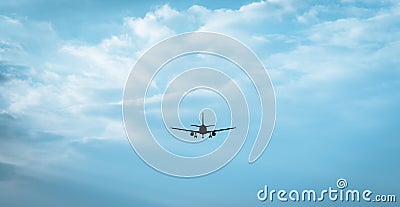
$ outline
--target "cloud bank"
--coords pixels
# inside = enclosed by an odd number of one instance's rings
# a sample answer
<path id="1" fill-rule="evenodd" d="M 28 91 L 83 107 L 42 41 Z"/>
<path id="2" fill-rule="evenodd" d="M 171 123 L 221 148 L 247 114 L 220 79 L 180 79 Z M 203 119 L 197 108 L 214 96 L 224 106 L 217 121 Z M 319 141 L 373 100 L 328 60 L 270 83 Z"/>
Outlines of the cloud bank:
<path id="1" fill-rule="evenodd" d="M 126 142 L 121 115 L 122 90 L 130 70 L 138 58 L 152 45 L 172 35 L 192 31 L 211 31 L 227 34 L 243 42 L 253 49 L 267 68 L 275 87 L 278 104 L 278 123 L 286 127 L 317 126 L 333 133 L 333 124 L 340 127 L 351 125 L 354 129 L 369 131 L 394 129 L 399 117 L 400 73 L 398 53 L 400 49 L 400 27 L 399 23 L 400 5 L 394 1 L 374 2 L 344 1 L 339 4 L 322 3 L 314 6 L 304 2 L 284 0 L 270 0 L 246 4 L 237 9 L 228 8 L 210 9 L 206 6 L 194 5 L 184 9 L 177 9 L 172 5 L 159 5 L 142 16 L 123 15 L 101 40 L 88 42 L 89 36 L 81 39 L 64 37 L 52 20 L 36 20 L 22 14 L 8 14 L 0 16 L 0 92 L 0 181 L 17 180 L 27 175 L 42 179 L 47 175 L 65 175 L 56 166 L 84 159 L 86 154 L 79 146 L 97 143 Z"/>

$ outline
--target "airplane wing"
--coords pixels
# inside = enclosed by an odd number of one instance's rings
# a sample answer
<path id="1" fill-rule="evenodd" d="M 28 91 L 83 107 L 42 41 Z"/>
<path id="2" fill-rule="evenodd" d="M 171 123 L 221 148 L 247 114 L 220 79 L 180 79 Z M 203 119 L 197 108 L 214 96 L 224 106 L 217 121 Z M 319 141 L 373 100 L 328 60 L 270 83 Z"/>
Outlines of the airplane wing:
<path id="1" fill-rule="evenodd" d="M 213 130 L 211 131 L 207 131 L 207 133 L 210 132 L 217 132 L 222 131 L 235 129 L 237 127 L 228 127 L 230 128 L 225 128 Z"/>
<path id="2" fill-rule="evenodd" d="M 171 127 L 172 129 L 184 131 L 191 132 L 201 133 L 197 130 L 193 130 L 185 129 L 181 128 Z"/>

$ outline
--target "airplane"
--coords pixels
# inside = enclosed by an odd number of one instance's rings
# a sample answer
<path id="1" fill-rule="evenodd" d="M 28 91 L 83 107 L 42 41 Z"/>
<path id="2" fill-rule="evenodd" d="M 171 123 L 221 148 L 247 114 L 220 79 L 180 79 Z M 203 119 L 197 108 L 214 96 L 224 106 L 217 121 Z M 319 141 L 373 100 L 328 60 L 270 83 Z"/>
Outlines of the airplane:
<path id="1" fill-rule="evenodd" d="M 185 129 L 181 128 L 171 127 L 172 129 L 184 131 L 190 132 L 190 136 L 193 136 L 196 140 L 197 136 L 197 133 L 202 135 L 202 139 L 204 139 L 204 135 L 208 133 L 209 133 L 209 137 L 207 138 L 213 138 L 211 137 L 216 136 L 216 133 L 220 131 L 231 130 L 237 128 L 235 127 L 223 128 L 221 129 L 207 130 L 207 127 L 216 126 L 214 125 L 205 125 L 204 122 L 204 113 L 202 113 L 201 116 L 202 120 L 201 125 L 192 125 L 190 126 L 198 127 L 198 130 Z"/>

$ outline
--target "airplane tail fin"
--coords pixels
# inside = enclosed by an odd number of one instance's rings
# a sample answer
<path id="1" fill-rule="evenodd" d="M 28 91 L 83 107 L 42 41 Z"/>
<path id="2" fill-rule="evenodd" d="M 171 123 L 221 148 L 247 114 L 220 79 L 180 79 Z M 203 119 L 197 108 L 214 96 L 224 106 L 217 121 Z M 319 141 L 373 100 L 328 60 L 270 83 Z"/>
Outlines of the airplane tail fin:
<path id="1" fill-rule="evenodd" d="M 201 117 L 202 115 L 202 125 L 204 125 L 204 113 L 203 111 Z"/>

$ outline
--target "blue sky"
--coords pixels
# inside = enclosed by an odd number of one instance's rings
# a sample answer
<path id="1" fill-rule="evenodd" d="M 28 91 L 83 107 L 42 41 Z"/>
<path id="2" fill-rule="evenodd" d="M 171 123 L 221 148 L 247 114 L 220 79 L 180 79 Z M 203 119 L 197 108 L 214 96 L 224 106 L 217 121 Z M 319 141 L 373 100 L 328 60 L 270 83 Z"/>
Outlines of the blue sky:
<path id="1" fill-rule="evenodd" d="M 335 185 L 337 178 L 345 177 L 352 188 L 371 189 L 375 192 L 399 195 L 399 161 L 400 73 L 399 61 L 400 41 L 400 4 L 395 1 L 331 1 L 327 2 L 278 0 L 256 2 L 246 1 L 148 1 L 141 3 L 130 1 L 115 3 L 111 2 L 77 1 L 54 2 L 45 1 L 1 1 L 0 9 L 0 206 L 206 206 L 283 206 L 308 206 L 310 203 L 260 203 L 255 194 L 266 184 L 278 189 L 324 188 Z M 272 139 L 262 157 L 251 165 L 246 161 L 253 143 L 247 142 L 233 161 L 217 172 L 199 178 L 185 179 L 164 175 L 147 166 L 132 150 L 123 128 L 121 106 L 123 87 L 131 69 L 141 54 L 158 41 L 176 34 L 197 30 L 219 32 L 233 37 L 249 46 L 266 66 L 275 88 L 277 108 L 276 124 Z M 338 206 L 334 203 L 327 202 L 326 206 Z"/>

